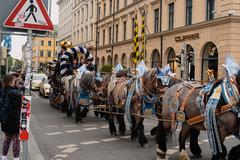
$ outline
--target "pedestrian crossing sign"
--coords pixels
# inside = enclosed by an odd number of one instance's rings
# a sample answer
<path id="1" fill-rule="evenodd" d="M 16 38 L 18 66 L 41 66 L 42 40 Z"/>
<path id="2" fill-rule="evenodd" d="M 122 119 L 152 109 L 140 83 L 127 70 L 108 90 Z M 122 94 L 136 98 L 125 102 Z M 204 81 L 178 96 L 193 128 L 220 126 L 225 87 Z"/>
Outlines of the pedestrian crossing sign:
<path id="1" fill-rule="evenodd" d="M 23 29 L 41 30 L 46 31 L 53 31 L 53 25 L 47 12 L 42 0 L 20 0 L 19 2 L 12 12 L 8 17 L 4 23 L 4 27 Z"/>

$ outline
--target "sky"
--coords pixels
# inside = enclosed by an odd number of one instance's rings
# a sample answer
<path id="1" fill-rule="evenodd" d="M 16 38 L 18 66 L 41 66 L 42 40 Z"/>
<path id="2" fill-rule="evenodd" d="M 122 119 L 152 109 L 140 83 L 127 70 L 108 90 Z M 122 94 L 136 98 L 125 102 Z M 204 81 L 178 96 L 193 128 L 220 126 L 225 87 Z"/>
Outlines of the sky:
<path id="1" fill-rule="evenodd" d="M 27 40 L 28 39 L 24 36 L 12 36 L 12 51 L 9 53 L 11 54 L 13 58 L 21 59 L 22 55 L 22 46 Z M 57 0 L 52 0 L 52 12 L 51 19 L 53 24 L 56 25 L 58 24 L 58 5 L 56 3 Z"/>

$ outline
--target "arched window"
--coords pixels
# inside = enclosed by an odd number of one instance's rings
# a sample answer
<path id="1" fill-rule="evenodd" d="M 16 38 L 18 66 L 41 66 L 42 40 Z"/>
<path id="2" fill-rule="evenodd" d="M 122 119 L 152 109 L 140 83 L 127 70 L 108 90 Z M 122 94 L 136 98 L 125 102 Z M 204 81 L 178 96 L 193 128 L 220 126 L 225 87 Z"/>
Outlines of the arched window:
<path id="1" fill-rule="evenodd" d="M 160 62 L 160 55 L 158 50 L 156 49 L 154 49 L 152 55 L 152 68 L 153 68 L 157 67 Z"/>
<path id="2" fill-rule="evenodd" d="M 107 63 L 108 65 L 112 65 L 112 59 L 110 55 L 107 57 Z"/>
<path id="3" fill-rule="evenodd" d="M 122 54 L 121 63 L 123 67 L 127 67 L 127 58 L 125 53 Z"/>
<path id="4" fill-rule="evenodd" d="M 168 57 L 167 62 L 170 66 L 172 70 L 172 72 L 176 73 L 176 56 L 175 52 L 173 48 L 170 48 L 169 52 L 168 53 Z"/>
<path id="5" fill-rule="evenodd" d="M 118 56 L 119 55 L 115 55 L 114 58 L 114 66 L 115 66 L 119 63 Z"/>
<path id="6" fill-rule="evenodd" d="M 102 57 L 101 60 L 101 65 L 104 66 L 105 64 L 105 57 Z"/>
<path id="7" fill-rule="evenodd" d="M 208 42 L 205 46 L 203 50 L 202 65 L 202 80 L 207 81 L 208 81 L 208 77 L 206 73 L 207 70 L 209 69 L 214 70 L 214 77 L 217 78 L 218 76 L 218 52 L 217 48 L 215 44 L 211 42 Z"/>

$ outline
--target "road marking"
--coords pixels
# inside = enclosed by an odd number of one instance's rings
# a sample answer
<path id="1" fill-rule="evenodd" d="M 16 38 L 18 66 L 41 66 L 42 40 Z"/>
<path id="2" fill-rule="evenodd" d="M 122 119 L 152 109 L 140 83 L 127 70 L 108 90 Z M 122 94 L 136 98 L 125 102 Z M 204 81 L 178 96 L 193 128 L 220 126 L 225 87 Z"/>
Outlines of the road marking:
<path id="1" fill-rule="evenodd" d="M 90 124 L 86 125 L 81 125 L 84 127 L 95 127 L 99 125 L 96 124 Z"/>
<path id="2" fill-rule="evenodd" d="M 78 125 L 62 125 L 62 127 L 76 127 Z"/>
<path id="3" fill-rule="evenodd" d="M 179 151 L 175 149 L 168 149 L 167 152 L 168 155 L 171 155 Z"/>
<path id="4" fill-rule="evenodd" d="M 99 128 L 104 129 L 109 128 L 108 124 L 107 126 L 99 126 Z"/>
<path id="5" fill-rule="evenodd" d="M 68 154 L 57 154 L 57 155 L 53 157 L 55 158 L 67 158 L 68 156 Z"/>
<path id="6" fill-rule="evenodd" d="M 119 138 L 124 139 L 128 139 L 132 137 L 128 136 L 122 136 Z"/>
<path id="7" fill-rule="evenodd" d="M 81 142 L 80 144 L 84 145 L 97 144 L 101 142 L 97 141 L 85 141 L 87 142 Z"/>
<path id="8" fill-rule="evenodd" d="M 64 153 L 72 153 L 79 149 L 80 148 L 68 148 L 63 151 L 61 152 Z"/>
<path id="9" fill-rule="evenodd" d="M 73 144 L 69 144 L 67 145 L 57 146 L 57 148 L 62 149 L 75 147 L 78 145 Z"/>
<path id="10" fill-rule="evenodd" d="M 71 130 L 67 131 L 64 132 L 68 133 L 72 133 L 81 132 L 81 130 Z"/>
<path id="11" fill-rule="evenodd" d="M 120 140 L 119 138 L 108 138 L 106 139 L 101 139 L 101 141 L 106 142 L 108 142 Z"/>
<path id="12" fill-rule="evenodd" d="M 91 127 L 93 128 L 88 128 L 82 129 L 85 131 L 89 131 L 99 129 L 95 127 Z"/>
<path id="13" fill-rule="evenodd" d="M 56 132 L 52 133 L 47 133 L 44 135 L 50 136 L 55 135 L 59 135 L 63 133 L 61 132 Z"/>
<path id="14" fill-rule="evenodd" d="M 48 128 L 56 128 L 60 126 L 56 125 L 46 125 L 43 127 Z"/>

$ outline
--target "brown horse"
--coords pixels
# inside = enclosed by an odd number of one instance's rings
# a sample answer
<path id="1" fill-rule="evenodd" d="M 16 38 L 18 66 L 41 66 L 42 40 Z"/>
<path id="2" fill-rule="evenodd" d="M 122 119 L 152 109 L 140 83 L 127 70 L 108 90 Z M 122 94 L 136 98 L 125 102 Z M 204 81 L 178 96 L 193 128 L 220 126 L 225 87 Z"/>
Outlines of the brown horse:
<path id="1" fill-rule="evenodd" d="M 158 127 L 157 144 L 157 159 L 165 158 L 166 153 L 167 149 L 166 142 L 166 135 L 173 127 L 175 119 L 175 116 L 183 121 L 182 128 L 180 133 L 179 138 L 180 159 L 189 159 L 186 153 L 185 148 L 185 141 L 191 130 L 193 128 L 197 130 L 205 130 L 204 120 L 203 113 L 199 107 L 196 100 L 202 87 L 190 86 L 186 83 L 181 83 L 173 86 L 167 90 L 163 96 L 162 111 L 162 118 L 167 121 L 160 122 Z M 220 139 L 220 143 L 222 150 L 217 147 L 217 153 L 212 155 L 212 160 L 219 159 L 225 159 L 227 154 L 227 150 L 223 143 L 226 137 L 230 135 L 239 135 L 239 119 L 233 105 L 225 105 L 227 104 L 223 96 L 221 95 L 218 102 L 217 106 L 216 115 L 217 113 L 216 121 Z M 219 80 L 213 84 L 212 88 L 205 97 L 206 103 L 210 97 L 215 95 L 215 88 L 217 88 L 225 82 L 224 80 Z M 229 159 L 239 159 L 240 144 L 231 150 L 229 155 Z M 229 80 L 233 86 L 235 86 L 239 91 L 240 87 L 240 74 L 230 77 L 235 80 L 233 81 L 226 77 L 225 80 Z M 181 112 L 174 112 L 170 106 L 172 100 L 177 98 L 179 103 L 178 111 L 183 111 Z M 234 104 L 238 106 L 239 110 L 239 100 L 237 97 L 237 103 Z M 180 114 L 175 114 L 176 113 L 182 113 Z M 197 137 L 194 138 L 196 141 Z"/>
<path id="2" fill-rule="evenodd" d="M 108 107 L 108 101 L 107 97 L 108 91 L 107 93 L 108 83 L 109 83 L 111 79 L 111 75 L 107 74 L 103 75 L 102 76 L 102 80 L 103 81 L 99 82 L 97 92 L 94 92 L 91 98 L 92 98 L 93 103 L 95 111 L 94 109 L 94 112 L 95 116 L 99 116 L 99 114 L 101 118 L 105 118 L 105 120 L 108 120 L 108 113 L 107 115 L 108 110 L 107 105 Z M 105 105 L 106 108 L 98 108 L 99 105 Z"/>
<path id="3" fill-rule="evenodd" d="M 124 135 L 126 130 L 123 113 L 127 114 L 128 119 L 131 125 L 131 139 L 135 139 L 139 136 L 139 142 L 141 146 L 143 146 L 148 143 L 148 142 L 144 133 L 144 128 L 143 124 L 145 112 L 144 106 L 146 101 L 152 106 L 151 110 L 155 113 L 157 109 L 154 106 L 160 103 L 158 100 L 161 95 L 165 90 L 165 86 L 162 81 L 157 77 L 161 72 L 159 68 L 155 68 L 145 72 L 141 78 L 128 79 L 121 78 L 114 82 L 110 82 L 108 87 L 109 95 L 108 94 L 110 112 L 115 112 L 120 113 L 116 115 L 119 125 L 119 131 L 121 135 Z M 109 120 L 109 129 L 111 134 L 116 134 L 116 128 L 114 122 L 114 114 L 110 113 Z M 128 101 L 128 96 L 132 93 L 131 98 L 129 102 Z M 129 103 L 129 108 L 126 108 L 128 103 Z M 115 82 L 115 86 L 113 85 Z"/>

